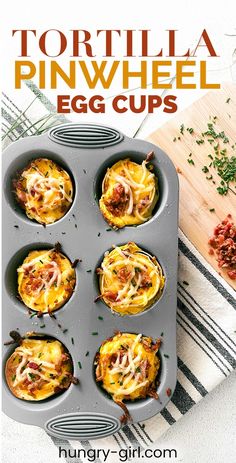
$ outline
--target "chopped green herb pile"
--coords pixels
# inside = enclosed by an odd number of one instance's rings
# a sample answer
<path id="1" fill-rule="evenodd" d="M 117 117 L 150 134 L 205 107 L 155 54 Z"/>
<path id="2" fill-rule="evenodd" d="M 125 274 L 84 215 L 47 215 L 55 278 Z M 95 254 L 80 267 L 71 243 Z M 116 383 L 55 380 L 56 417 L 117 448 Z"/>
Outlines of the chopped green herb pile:
<path id="1" fill-rule="evenodd" d="M 206 131 L 198 135 L 196 142 L 199 146 L 203 144 L 207 141 L 214 150 L 206 156 L 209 158 L 208 164 L 203 166 L 202 170 L 204 174 L 209 174 L 205 176 L 207 180 L 212 182 L 216 187 L 217 192 L 221 195 L 227 195 L 229 188 L 236 188 L 236 156 L 234 151 L 236 147 L 236 143 L 229 145 L 229 140 L 224 131 L 217 131 L 216 126 L 217 120 L 217 116 L 209 117 L 210 122 L 208 122 Z M 191 158 L 192 154 L 190 153 L 186 161 L 191 165 L 195 166 L 195 161 Z M 220 182 L 217 184 L 212 174 L 214 169 L 220 178 Z M 191 135 L 195 133 L 193 127 L 186 127 L 186 131 Z M 179 130 L 181 135 L 184 135 L 185 129 L 184 124 L 181 124 Z M 232 99 L 228 98 L 225 103 L 229 103 Z M 181 139 L 176 137 L 173 140 L 174 142 Z M 227 144 L 227 148 L 223 146 Z"/>

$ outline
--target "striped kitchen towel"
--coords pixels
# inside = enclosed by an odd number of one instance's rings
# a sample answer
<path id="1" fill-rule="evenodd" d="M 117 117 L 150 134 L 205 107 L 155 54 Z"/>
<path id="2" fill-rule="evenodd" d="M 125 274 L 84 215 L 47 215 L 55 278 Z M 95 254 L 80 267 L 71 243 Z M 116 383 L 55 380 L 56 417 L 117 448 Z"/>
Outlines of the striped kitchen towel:
<path id="1" fill-rule="evenodd" d="M 236 310 L 235 293 L 207 263 L 179 230 L 179 263 L 178 286 L 177 331 L 178 372 L 176 388 L 171 400 L 165 409 L 158 415 L 142 423 L 128 425 L 113 436 L 95 441 L 69 441 L 48 437 L 48 445 L 61 446 L 66 449 L 97 449 L 101 448 L 118 450 L 132 446 L 143 449 L 157 440 L 165 431 L 188 411 L 196 403 L 224 379 L 236 366 Z M 3 95 L 2 109 L 3 125 L 3 146 L 21 137 L 40 133 L 47 128 L 59 123 L 65 122 L 65 118 L 57 114 L 55 109 L 48 99 L 42 94 L 32 82 L 28 82 L 25 91 L 18 95 L 18 101 L 7 95 Z M 27 442 L 22 442 L 22 436 L 19 431 L 19 447 L 23 444 L 27 447 Z M 45 451 L 45 461 L 49 450 L 45 447 L 41 449 L 42 455 Z M 66 459 L 72 462 L 80 463 L 82 459 Z M 10 439 L 9 447 L 13 445 L 11 432 L 9 432 Z M 24 109 L 22 107 L 22 97 L 24 92 Z M 4 433 L 7 437 L 7 428 Z"/>

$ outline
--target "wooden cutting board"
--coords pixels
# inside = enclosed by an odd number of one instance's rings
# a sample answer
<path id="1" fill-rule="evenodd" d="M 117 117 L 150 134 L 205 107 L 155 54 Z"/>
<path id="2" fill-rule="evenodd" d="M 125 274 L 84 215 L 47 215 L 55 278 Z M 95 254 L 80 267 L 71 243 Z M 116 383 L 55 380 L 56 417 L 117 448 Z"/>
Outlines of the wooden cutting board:
<path id="1" fill-rule="evenodd" d="M 224 131 L 230 142 L 225 144 L 220 141 L 221 150 L 227 148 L 227 153 L 236 155 L 236 84 L 223 84 L 220 90 L 211 91 L 179 114 L 149 136 L 148 140 L 159 146 L 167 153 L 174 163 L 178 172 L 180 187 L 180 228 L 197 249 L 212 266 L 236 290 L 236 281 L 229 278 L 226 269 L 219 269 L 215 256 L 209 255 L 208 239 L 213 233 L 214 227 L 224 219 L 228 213 L 232 214 L 234 222 L 236 223 L 236 189 L 234 184 L 226 196 L 222 196 L 215 190 L 220 183 L 220 179 L 214 168 L 210 168 L 207 174 L 202 172 L 202 168 L 209 165 L 211 161 L 208 155 L 214 153 L 213 145 L 208 142 L 205 136 L 206 141 L 202 144 L 197 144 L 196 140 L 202 139 L 201 133 L 207 131 L 207 125 L 216 116 L 214 127 L 216 132 Z M 205 178 L 212 174 L 216 184 Z M 184 123 L 184 134 L 180 133 L 180 125 Z M 187 131 L 187 127 L 195 129 L 192 134 Z M 188 162 L 188 158 L 193 160 L 194 165 Z M 210 209 L 215 209 L 215 212 L 210 212 Z M 235 150 L 230 146 L 235 145 Z"/>

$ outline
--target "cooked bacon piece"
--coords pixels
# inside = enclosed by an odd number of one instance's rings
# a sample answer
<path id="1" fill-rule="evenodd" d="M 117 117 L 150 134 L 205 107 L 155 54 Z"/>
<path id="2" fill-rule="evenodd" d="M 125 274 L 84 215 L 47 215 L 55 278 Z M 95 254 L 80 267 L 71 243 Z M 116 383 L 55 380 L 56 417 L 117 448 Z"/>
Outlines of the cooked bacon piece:
<path id="1" fill-rule="evenodd" d="M 71 379 L 72 384 L 78 385 L 80 381 L 79 380 L 77 377 L 72 376 Z"/>
<path id="2" fill-rule="evenodd" d="M 106 205 L 108 209 L 113 214 L 117 216 L 122 215 L 124 212 L 129 198 L 125 192 L 123 185 L 119 184 L 118 184 L 114 187 L 112 195 L 109 199 L 106 200 Z"/>
<path id="3" fill-rule="evenodd" d="M 103 297 L 104 297 L 111 301 L 116 301 L 117 299 L 117 292 L 110 291 L 106 291 L 103 295 Z"/>
<path id="4" fill-rule="evenodd" d="M 30 368 L 35 369 L 33 370 L 37 370 L 39 367 L 40 366 L 36 363 L 34 362 L 29 362 L 27 366 Z"/>
<path id="5" fill-rule="evenodd" d="M 116 400 L 115 402 L 121 407 L 124 412 L 124 413 L 120 418 L 121 423 L 125 424 L 126 423 L 129 421 L 132 421 L 132 418 L 126 406 L 122 401 Z"/>
<path id="6" fill-rule="evenodd" d="M 158 338 L 155 343 L 153 343 L 151 347 L 152 347 L 152 350 L 157 351 L 158 351 L 161 345 L 162 341 L 160 338 Z"/>
<path id="7" fill-rule="evenodd" d="M 236 270 L 230 270 L 232 271 L 228 271 L 227 273 L 229 277 L 233 280 L 236 280 Z"/>
<path id="8" fill-rule="evenodd" d="M 132 269 L 132 267 L 126 266 L 127 267 L 123 267 L 118 270 L 117 275 L 118 279 L 123 283 L 126 283 L 129 279 L 131 275 Z"/>
<path id="9" fill-rule="evenodd" d="M 138 368 L 140 368 L 141 376 L 142 381 L 146 379 L 149 367 L 150 367 L 150 364 L 146 358 L 145 360 L 140 363 L 140 367 Z"/>
<path id="10" fill-rule="evenodd" d="M 149 201 L 149 196 L 144 197 L 142 200 L 141 199 L 138 205 L 138 210 L 140 211 L 145 208 L 147 204 L 148 204 L 150 200 Z"/>
<path id="11" fill-rule="evenodd" d="M 114 205 L 112 206 L 117 206 L 126 201 L 125 195 L 125 191 L 123 186 L 120 184 L 118 184 L 114 187 L 112 196 L 110 199 L 110 204 Z"/>
<path id="12" fill-rule="evenodd" d="M 23 383 L 24 385 L 25 386 L 27 387 L 33 382 L 31 381 L 27 378 L 26 378 Z"/>
<path id="13" fill-rule="evenodd" d="M 149 161 L 153 160 L 154 156 L 154 151 L 151 151 L 147 154 L 146 158 L 146 162 L 151 162 Z"/>
<path id="14" fill-rule="evenodd" d="M 152 281 L 150 277 L 147 272 L 142 272 L 142 279 L 140 284 L 140 288 L 147 288 L 151 286 L 152 285 Z"/>
<path id="15" fill-rule="evenodd" d="M 149 396 L 157 400 L 159 399 L 159 396 L 157 392 L 155 392 L 157 391 L 153 389 L 148 392 L 148 396 Z"/>
<path id="16" fill-rule="evenodd" d="M 211 246 L 209 253 L 212 254 L 214 253 L 214 248 L 217 255 L 217 260 L 219 268 L 231 268 L 228 272 L 228 276 L 233 279 L 235 279 L 236 267 L 236 227 L 232 220 L 232 216 L 229 214 L 222 222 L 215 227 L 214 234 L 209 240 L 208 244 Z"/>

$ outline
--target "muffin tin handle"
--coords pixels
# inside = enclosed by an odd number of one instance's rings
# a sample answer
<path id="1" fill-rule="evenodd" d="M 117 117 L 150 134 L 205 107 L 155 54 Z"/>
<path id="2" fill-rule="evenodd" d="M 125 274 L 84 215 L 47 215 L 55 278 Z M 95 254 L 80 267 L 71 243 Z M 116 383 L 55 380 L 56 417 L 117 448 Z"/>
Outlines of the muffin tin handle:
<path id="1" fill-rule="evenodd" d="M 73 124 L 64 124 L 51 128 L 48 133 L 48 137 L 53 141 L 62 145 L 71 147 L 80 148 L 94 149 L 110 147 L 119 143 L 123 140 L 124 136 L 120 132 L 113 128 L 100 125 L 92 124 L 79 124 L 75 123 Z"/>
<path id="2" fill-rule="evenodd" d="M 78 413 L 73 413 L 61 415 L 48 420 L 45 424 L 45 428 L 47 433 L 55 437 L 69 439 L 76 439 L 80 440 L 85 439 L 96 439 L 106 437 L 113 434 L 119 430 L 121 426 L 120 420 L 112 416 L 101 413 L 90 413 L 76 412 Z"/>

